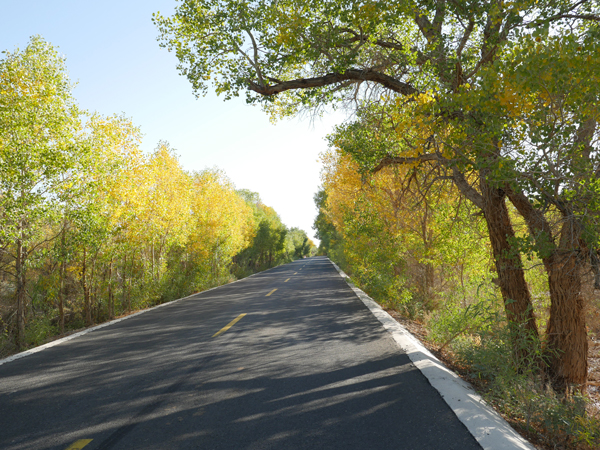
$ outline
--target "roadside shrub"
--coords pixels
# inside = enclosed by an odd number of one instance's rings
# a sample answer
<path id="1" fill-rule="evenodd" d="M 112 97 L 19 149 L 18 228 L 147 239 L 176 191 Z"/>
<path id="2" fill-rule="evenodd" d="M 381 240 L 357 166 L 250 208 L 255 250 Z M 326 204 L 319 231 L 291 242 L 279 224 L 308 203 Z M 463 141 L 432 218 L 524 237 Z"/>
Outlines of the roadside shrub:
<path id="1" fill-rule="evenodd" d="M 52 325 L 50 316 L 46 315 L 40 315 L 30 319 L 25 329 L 25 342 L 27 347 L 34 347 L 42 344 L 50 337 L 58 333 L 58 331 L 56 327 Z"/>
<path id="2" fill-rule="evenodd" d="M 465 307 L 455 302 L 448 302 L 431 316 L 428 322 L 429 335 L 430 339 L 440 345 L 439 350 L 441 351 L 455 340 L 463 335 L 475 333 L 479 334 L 489 331 L 491 327 L 498 323 L 500 313 L 492 301 L 487 300 L 483 300 L 473 304 L 470 304 Z"/>
<path id="3" fill-rule="evenodd" d="M 473 381 L 483 388 L 482 394 L 487 401 L 495 405 L 501 413 L 510 418 L 519 426 L 534 434 L 550 448 L 561 449 L 586 449 L 597 448 L 600 444 L 600 418 L 587 413 L 586 406 L 588 401 L 586 397 L 579 393 L 559 395 L 552 390 L 544 374 L 542 356 L 544 351 L 540 340 L 527 337 L 528 343 L 523 342 L 522 348 L 534 349 L 524 358 L 523 353 L 513 347 L 515 331 L 510 325 L 496 320 L 472 334 L 458 338 L 452 344 L 452 350 L 459 362 Z"/>

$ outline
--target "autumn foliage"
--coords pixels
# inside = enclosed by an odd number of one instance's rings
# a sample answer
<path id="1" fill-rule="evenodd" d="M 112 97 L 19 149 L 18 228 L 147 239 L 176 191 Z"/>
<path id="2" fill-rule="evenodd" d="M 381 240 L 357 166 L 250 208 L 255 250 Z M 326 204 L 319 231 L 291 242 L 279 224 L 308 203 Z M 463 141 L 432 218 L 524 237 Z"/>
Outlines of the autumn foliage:
<path id="1" fill-rule="evenodd" d="M 41 343 L 50 336 L 104 321 L 132 311 L 191 294 L 235 279 L 232 268 L 241 276 L 309 254 L 313 245 L 302 231 L 285 227 L 273 209 L 264 205 L 255 193 L 236 190 L 232 182 L 219 170 L 185 171 L 169 143 L 160 142 L 151 154 L 140 151 L 141 133 L 128 118 L 120 116 L 105 117 L 80 111 L 73 97 L 63 58 L 42 38 L 35 36 L 24 51 L 7 52 L 0 64 L 0 355 Z M 307 239 L 296 244 L 298 231 Z"/>

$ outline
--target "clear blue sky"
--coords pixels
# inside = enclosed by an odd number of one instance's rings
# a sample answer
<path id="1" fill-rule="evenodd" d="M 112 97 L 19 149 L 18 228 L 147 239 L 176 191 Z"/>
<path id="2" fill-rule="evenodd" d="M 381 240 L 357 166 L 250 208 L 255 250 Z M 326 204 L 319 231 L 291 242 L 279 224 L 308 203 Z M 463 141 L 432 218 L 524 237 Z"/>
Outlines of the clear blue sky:
<path id="1" fill-rule="evenodd" d="M 175 0 L 0 0 L 2 20 L 0 31 L 0 51 L 26 47 L 31 35 L 39 34 L 65 54 L 70 77 L 78 83 L 74 93 L 81 107 L 105 115 L 125 113 L 144 133 L 143 150 L 151 152 L 160 140 L 168 141 L 180 156 L 180 160 L 185 170 L 200 170 L 210 167 L 217 167 L 223 170 L 238 188 L 245 188 L 259 193 L 264 203 L 276 209 L 286 226 L 302 228 L 313 237 L 312 225 L 316 211 L 312 197 L 320 185 L 318 155 L 327 148 L 324 138 L 341 119 L 341 115 L 329 115 L 318 121 L 293 119 L 271 124 L 260 108 L 246 105 L 242 98 L 226 102 L 212 94 L 196 100 L 188 81 L 177 73 L 175 56 L 159 46 L 156 40 L 158 33 L 151 20 L 152 13 L 158 11 L 169 16 L 177 4 Z"/>

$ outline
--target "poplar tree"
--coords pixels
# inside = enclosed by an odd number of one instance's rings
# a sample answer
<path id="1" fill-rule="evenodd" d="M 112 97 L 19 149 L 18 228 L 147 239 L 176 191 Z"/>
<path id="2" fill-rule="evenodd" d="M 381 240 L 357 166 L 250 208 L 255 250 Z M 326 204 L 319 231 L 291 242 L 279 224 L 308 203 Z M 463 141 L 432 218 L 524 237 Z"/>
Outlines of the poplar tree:
<path id="1" fill-rule="evenodd" d="M 46 225 L 53 222 L 59 209 L 58 189 L 62 184 L 67 183 L 79 149 L 78 134 L 80 129 L 79 112 L 71 93 L 73 85 L 69 79 L 64 60 L 52 46 L 36 35 L 24 50 L 6 51 L 0 62 L 0 238 L 11 245 L 4 250 L 13 262 L 12 269 L 15 287 L 17 341 L 19 348 L 24 345 L 25 324 L 27 308 L 27 272 L 31 258 L 41 244 L 51 238 L 44 233 Z"/>

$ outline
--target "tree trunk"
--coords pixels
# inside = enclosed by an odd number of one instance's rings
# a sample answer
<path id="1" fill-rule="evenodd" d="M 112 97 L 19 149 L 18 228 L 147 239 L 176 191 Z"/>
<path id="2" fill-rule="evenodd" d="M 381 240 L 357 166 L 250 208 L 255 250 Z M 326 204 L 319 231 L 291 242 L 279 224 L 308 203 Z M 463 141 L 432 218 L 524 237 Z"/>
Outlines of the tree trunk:
<path id="1" fill-rule="evenodd" d="M 584 301 L 581 290 L 582 284 L 579 245 L 580 229 L 574 220 L 568 220 L 562 225 L 560 245 L 549 257 L 544 259 L 544 263 L 548 276 L 551 302 L 550 315 L 546 330 L 547 340 L 547 355 L 549 363 L 549 371 L 553 386 L 556 390 L 563 392 L 571 385 L 584 386 L 587 380 L 588 362 L 587 358 L 588 348 L 587 333 L 584 312 Z"/>
<path id="2" fill-rule="evenodd" d="M 90 317 L 91 321 L 90 325 L 92 325 L 96 322 L 99 315 L 99 308 L 97 291 L 98 289 L 98 285 L 95 274 L 96 270 L 96 256 L 94 256 L 92 260 L 92 264 L 90 276 L 90 281 L 91 287 L 88 288 L 90 292 L 90 300 L 91 312 Z"/>
<path id="3" fill-rule="evenodd" d="M 131 298 L 130 291 L 131 281 L 133 277 L 134 261 L 134 253 L 133 251 L 130 260 L 131 271 L 132 277 L 130 277 L 129 283 L 126 284 L 127 294 L 127 306 L 128 312 L 131 312 Z"/>
<path id="4" fill-rule="evenodd" d="M 87 256 L 86 249 L 84 246 L 83 253 L 83 259 L 81 275 L 81 281 L 84 297 L 84 304 L 85 320 L 86 326 L 90 326 L 92 322 L 91 315 L 91 306 L 89 289 L 87 281 L 87 275 L 86 258 Z"/>
<path id="5" fill-rule="evenodd" d="M 113 260 L 111 259 L 109 264 L 108 271 L 108 311 L 109 319 L 113 320 L 114 316 L 114 298 L 112 282 L 112 274 Z"/>
<path id="6" fill-rule="evenodd" d="M 546 345 L 549 376 L 555 389 L 560 392 L 565 391 L 569 385 L 584 385 L 587 379 L 587 333 L 584 314 L 584 302 L 581 291 L 582 280 L 580 269 L 582 263 L 581 259 L 587 254 L 580 242 L 581 228 L 566 209 L 563 213 L 564 221 L 560 234 L 560 243 L 556 246 L 551 227 L 542 212 L 534 208 L 523 193 L 510 190 L 508 192 L 511 201 L 527 222 L 531 236 L 535 238 L 539 247 L 544 249 L 541 253 L 548 279 L 551 304 L 546 333 Z"/>
<path id="7" fill-rule="evenodd" d="M 64 316 L 64 304 L 65 290 L 64 283 L 66 272 L 66 253 L 65 249 L 66 245 L 66 231 L 64 226 L 61 235 L 61 260 L 59 272 L 59 291 L 58 295 L 59 303 L 59 324 L 60 334 L 64 334 L 65 317 Z"/>
<path id="8" fill-rule="evenodd" d="M 126 273 L 127 259 L 127 255 L 126 251 L 124 255 L 123 264 L 121 282 L 121 293 L 122 297 L 121 304 L 121 311 L 123 311 L 123 309 L 126 303 Z"/>
<path id="9" fill-rule="evenodd" d="M 17 345 L 19 349 L 23 349 L 25 345 L 25 304 L 26 300 L 25 283 L 26 278 L 25 261 L 26 257 L 22 239 L 17 239 L 15 268 L 16 282 L 17 323 Z"/>
<path id="10" fill-rule="evenodd" d="M 522 263 L 519 251 L 513 248 L 510 241 L 515 236 L 506 204 L 504 191 L 492 187 L 482 179 L 481 184 L 481 191 L 484 205 L 483 209 L 495 261 L 495 265 L 498 276 L 497 283 L 500 287 L 504 302 L 507 319 L 517 326 L 519 330 L 527 334 L 519 336 L 537 338 L 538 334 L 529 289 L 525 279 Z M 529 356 L 526 352 L 518 351 L 521 357 Z M 522 344 L 516 343 L 517 347 Z"/>

